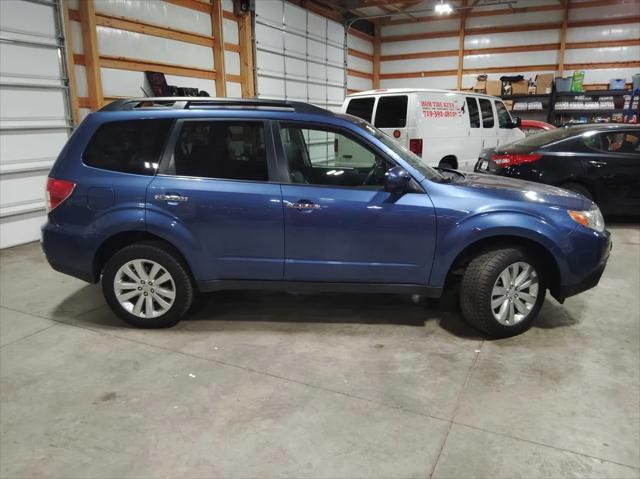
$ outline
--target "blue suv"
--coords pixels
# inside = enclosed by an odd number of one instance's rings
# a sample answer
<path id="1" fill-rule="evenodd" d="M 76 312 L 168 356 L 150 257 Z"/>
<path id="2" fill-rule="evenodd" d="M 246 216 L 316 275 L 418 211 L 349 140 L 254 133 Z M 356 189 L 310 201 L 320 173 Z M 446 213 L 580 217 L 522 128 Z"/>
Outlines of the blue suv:
<path id="1" fill-rule="evenodd" d="M 511 179 L 432 168 L 365 121 L 304 103 L 266 100 L 226 100 L 195 98 L 147 98 L 118 100 L 86 118 L 67 142 L 51 171 L 47 184 L 48 220 L 42 231 L 42 246 L 52 268 L 92 283 L 101 281 L 105 299 L 118 316 L 137 327 L 167 327 L 176 324 L 189 309 L 197 292 L 232 289 L 258 289 L 416 294 L 439 298 L 445 286 L 460 283 L 460 305 L 465 320 L 491 336 L 506 337 L 528 330 L 540 309 L 547 290 L 560 301 L 598 284 L 610 252 L 610 237 L 597 206 L 585 197 L 558 188 Z"/>

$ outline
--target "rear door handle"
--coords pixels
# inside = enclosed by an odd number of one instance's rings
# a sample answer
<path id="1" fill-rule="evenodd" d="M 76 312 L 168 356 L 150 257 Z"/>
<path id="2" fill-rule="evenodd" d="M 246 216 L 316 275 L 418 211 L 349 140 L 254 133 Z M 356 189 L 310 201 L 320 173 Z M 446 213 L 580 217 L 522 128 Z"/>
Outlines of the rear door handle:
<path id="1" fill-rule="evenodd" d="M 606 162 L 602 161 L 595 161 L 593 160 L 588 162 L 593 166 L 597 167 L 601 167 L 606 166 Z"/>
<path id="2" fill-rule="evenodd" d="M 320 205 L 311 201 L 307 200 L 300 200 L 294 203 L 288 202 L 287 203 L 287 207 L 292 209 L 303 210 L 320 209 L 321 207 Z"/>
<path id="3" fill-rule="evenodd" d="M 155 194 L 155 199 L 159 201 L 176 202 L 184 202 L 188 201 L 188 197 L 178 194 Z"/>

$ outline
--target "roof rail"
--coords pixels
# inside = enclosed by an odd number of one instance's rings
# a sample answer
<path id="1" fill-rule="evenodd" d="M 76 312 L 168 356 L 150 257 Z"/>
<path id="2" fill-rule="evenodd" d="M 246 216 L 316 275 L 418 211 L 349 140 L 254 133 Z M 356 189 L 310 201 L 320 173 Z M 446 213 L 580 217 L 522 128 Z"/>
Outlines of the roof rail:
<path id="1" fill-rule="evenodd" d="M 256 98 L 246 99 L 236 99 L 200 97 L 143 97 L 141 98 L 129 98 L 116 100 L 103 107 L 98 111 L 123 111 L 146 108 L 189 109 L 203 107 L 236 108 L 242 107 L 290 109 L 300 113 L 327 114 L 333 114 L 330 110 L 304 102 L 283 100 L 260 99 Z"/>

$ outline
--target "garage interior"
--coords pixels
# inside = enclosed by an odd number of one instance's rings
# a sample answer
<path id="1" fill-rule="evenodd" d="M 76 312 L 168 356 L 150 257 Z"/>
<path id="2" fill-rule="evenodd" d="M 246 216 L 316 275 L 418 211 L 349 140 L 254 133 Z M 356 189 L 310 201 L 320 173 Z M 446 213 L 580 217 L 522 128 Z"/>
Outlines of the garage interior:
<path id="1" fill-rule="evenodd" d="M 167 330 L 143 330 L 126 326 L 107 306 L 99 287 L 53 271 L 40 250 L 40 228 L 46 219 L 44 187 L 50 168 L 69 137 L 86 116 L 119 98 L 154 96 L 149 73 L 164 75 L 165 85 L 190 96 L 205 92 L 212 97 L 300 100 L 339 112 L 346 95 L 374 89 L 421 88 L 485 92 L 502 97 L 515 115 L 560 125 L 570 118 L 622 121 L 626 104 L 607 112 L 560 111 L 555 89 L 529 92 L 536 80 L 581 76 L 582 96 L 599 99 L 618 89 L 628 102 L 640 68 L 640 0 L 389 0 L 0 0 L 0 478 L 123 478 L 127 477 L 492 478 L 640 478 L 640 225 L 632 220 L 606 218 L 614 248 L 599 286 L 561 304 L 549 296 L 533 328 L 523 335 L 498 341 L 486 338 L 461 320 L 455 289 L 438 301 L 391 295 L 313 294 L 233 291 L 204 294 L 188 319 Z M 498 79 L 522 74 L 519 89 L 505 96 Z"/>

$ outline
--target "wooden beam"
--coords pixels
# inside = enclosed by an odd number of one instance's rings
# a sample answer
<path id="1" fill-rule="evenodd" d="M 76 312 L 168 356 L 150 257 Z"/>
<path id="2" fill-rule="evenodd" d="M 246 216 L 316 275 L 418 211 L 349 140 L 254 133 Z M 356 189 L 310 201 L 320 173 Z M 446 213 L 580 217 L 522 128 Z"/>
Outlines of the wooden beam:
<path id="1" fill-rule="evenodd" d="M 227 82 L 239 83 L 240 84 L 242 83 L 242 79 L 241 75 L 231 74 L 227 73 L 225 78 Z"/>
<path id="2" fill-rule="evenodd" d="M 353 28 L 350 28 L 348 33 L 354 36 L 373 43 L 374 39 L 374 37 L 358 30 L 352 27 Z M 382 37 L 383 41 L 386 37 Z"/>
<path id="3" fill-rule="evenodd" d="M 558 57 L 558 61 L 559 67 L 558 66 L 559 76 L 564 76 L 564 69 L 566 44 L 568 24 L 570 5 L 571 4 L 570 0 L 559 0 L 563 5 L 563 20 L 560 35 L 560 47 Z"/>
<path id="4" fill-rule="evenodd" d="M 235 44 L 226 42 L 224 44 L 224 50 L 226 51 L 230 51 L 238 53 L 240 53 L 240 48 L 239 44 Z"/>
<path id="5" fill-rule="evenodd" d="M 144 72 L 147 71 L 158 71 L 167 74 L 214 80 L 217 78 L 217 73 L 211 70 L 184 66 L 168 63 L 148 61 L 140 59 L 125 57 L 101 56 L 100 60 L 102 67 Z"/>
<path id="6" fill-rule="evenodd" d="M 74 124 L 78 124 L 80 120 L 79 109 L 74 56 L 73 51 L 73 42 L 71 30 L 71 25 L 69 15 L 69 8 L 68 1 L 66 0 L 62 2 L 62 8 L 65 36 L 65 48 L 68 82 L 71 99 L 71 114 Z"/>
<path id="7" fill-rule="evenodd" d="M 379 21 L 375 21 L 374 24 L 375 35 L 373 43 L 373 70 L 372 85 L 374 89 L 380 88 L 380 74 L 381 40 L 381 26 Z"/>
<path id="8" fill-rule="evenodd" d="M 458 48 L 457 71 L 456 90 L 460 90 L 462 87 L 462 82 L 464 59 L 464 48 L 465 36 L 466 20 L 467 12 L 463 10 L 460 18 L 459 29 L 459 43 Z M 463 0 L 462 6 L 467 7 L 467 0 Z"/>
<path id="9" fill-rule="evenodd" d="M 224 51 L 223 28 L 223 19 L 222 0 L 214 0 L 212 5 L 211 14 L 211 18 L 212 32 L 215 39 L 213 47 L 214 67 L 217 74 L 216 86 L 216 97 L 226 97 L 226 85 L 225 64 Z"/>
<path id="10" fill-rule="evenodd" d="M 352 69 L 348 69 L 347 71 L 348 75 L 361 78 L 370 79 L 368 80 L 373 80 L 373 74 L 371 73 L 365 72 L 358 70 Z"/>
<path id="11" fill-rule="evenodd" d="M 93 111 L 97 111 L 101 107 L 103 100 L 103 94 L 100 67 L 100 60 L 97 41 L 95 10 L 94 0 L 84 0 L 79 3 L 79 9 L 82 32 L 86 74 L 90 106 Z"/>
<path id="12" fill-rule="evenodd" d="M 189 8 L 204 13 L 210 13 L 212 8 L 211 3 L 205 2 L 198 0 L 164 0 L 165 2 L 177 5 L 185 8 Z"/>
<path id="13" fill-rule="evenodd" d="M 223 18 L 225 19 L 232 20 L 237 22 L 237 20 L 233 12 L 225 10 L 223 10 Z"/>
<path id="14" fill-rule="evenodd" d="M 252 98 L 256 96 L 255 85 L 254 56 L 253 53 L 253 22 L 251 13 L 247 13 L 237 18 L 239 34 L 240 56 L 240 70 L 242 98 Z"/>
<path id="15" fill-rule="evenodd" d="M 374 61 L 374 56 L 358 50 L 352 48 L 348 48 L 348 54 L 352 56 L 366 60 L 372 62 Z"/>

